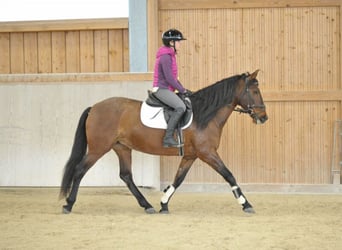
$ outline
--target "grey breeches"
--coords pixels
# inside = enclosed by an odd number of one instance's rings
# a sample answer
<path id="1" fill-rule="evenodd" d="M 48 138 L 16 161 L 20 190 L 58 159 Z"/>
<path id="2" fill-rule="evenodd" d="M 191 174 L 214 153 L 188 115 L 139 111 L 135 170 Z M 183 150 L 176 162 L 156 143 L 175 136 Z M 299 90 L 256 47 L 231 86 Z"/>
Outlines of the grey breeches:
<path id="1" fill-rule="evenodd" d="M 164 103 L 173 108 L 178 110 L 182 110 L 184 114 L 186 107 L 183 101 L 173 92 L 167 89 L 164 89 L 160 88 L 153 94 Z"/>

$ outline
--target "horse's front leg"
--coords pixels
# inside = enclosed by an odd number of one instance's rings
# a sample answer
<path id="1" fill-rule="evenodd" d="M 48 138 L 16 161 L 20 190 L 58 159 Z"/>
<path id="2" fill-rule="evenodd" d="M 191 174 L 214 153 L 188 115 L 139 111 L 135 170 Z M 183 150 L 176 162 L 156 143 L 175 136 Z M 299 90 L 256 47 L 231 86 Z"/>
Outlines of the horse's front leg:
<path id="1" fill-rule="evenodd" d="M 248 201 L 238 185 L 235 178 L 229 169 L 225 166 L 223 162 L 219 156 L 216 151 L 215 151 L 208 154 L 204 154 L 199 158 L 202 160 L 207 163 L 225 179 L 230 185 L 232 189 L 232 191 L 239 204 L 243 205 L 242 206 L 243 211 L 247 213 L 255 213 L 255 212 L 252 206 Z"/>
<path id="2" fill-rule="evenodd" d="M 174 193 L 175 191 L 181 184 L 184 180 L 186 175 L 191 167 L 196 158 L 192 158 L 190 159 L 184 156 L 180 164 L 176 174 L 174 180 L 173 184 L 168 186 L 165 190 L 164 188 L 164 194 L 161 199 L 161 208 L 160 213 L 166 214 L 169 213 L 168 206 L 169 201 L 171 197 Z"/>

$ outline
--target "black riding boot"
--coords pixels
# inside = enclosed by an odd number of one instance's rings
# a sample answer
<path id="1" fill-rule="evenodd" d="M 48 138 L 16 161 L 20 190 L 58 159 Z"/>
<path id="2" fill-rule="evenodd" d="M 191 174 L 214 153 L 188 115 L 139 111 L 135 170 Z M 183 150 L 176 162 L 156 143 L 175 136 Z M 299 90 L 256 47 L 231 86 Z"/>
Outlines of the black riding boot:
<path id="1" fill-rule="evenodd" d="M 163 141 L 163 146 L 166 147 L 180 147 L 184 145 L 182 144 L 180 144 L 174 139 L 173 134 L 174 136 L 174 131 L 180 119 L 183 115 L 184 114 L 182 110 L 180 110 L 176 109 L 172 114 L 168 122 L 166 132 Z"/>

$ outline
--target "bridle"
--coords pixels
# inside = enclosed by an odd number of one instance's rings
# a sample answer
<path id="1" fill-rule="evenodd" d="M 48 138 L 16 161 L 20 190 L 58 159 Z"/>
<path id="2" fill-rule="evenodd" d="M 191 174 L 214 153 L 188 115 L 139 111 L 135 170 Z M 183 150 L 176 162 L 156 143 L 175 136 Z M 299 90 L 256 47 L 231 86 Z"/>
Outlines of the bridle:
<path id="1" fill-rule="evenodd" d="M 239 98 L 240 101 L 246 94 L 247 96 L 248 103 L 247 105 L 247 109 L 241 108 L 235 108 L 234 111 L 241 113 L 239 114 L 244 113 L 248 114 L 254 119 L 258 119 L 258 115 L 255 113 L 254 109 L 257 108 L 265 108 L 265 105 L 255 105 L 250 92 L 249 87 L 251 83 L 249 82 L 248 81 L 248 74 L 247 77 L 245 79 L 245 86 L 244 90 L 241 94 Z"/>

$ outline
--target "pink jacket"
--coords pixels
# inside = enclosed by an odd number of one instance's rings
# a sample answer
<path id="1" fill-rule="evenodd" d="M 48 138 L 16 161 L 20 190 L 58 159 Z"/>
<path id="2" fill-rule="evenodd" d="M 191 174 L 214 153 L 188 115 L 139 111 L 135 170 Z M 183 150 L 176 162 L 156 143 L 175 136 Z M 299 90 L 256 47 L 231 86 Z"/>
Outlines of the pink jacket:
<path id="1" fill-rule="evenodd" d="M 178 80 L 178 71 L 175 53 L 174 49 L 169 47 L 163 46 L 159 48 L 156 56 L 156 60 L 154 70 L 154 74 L 153 87 L 167 88 L 173 91 L 177 89 L 179 92 L 184 93 L 186 90 Z"/>

